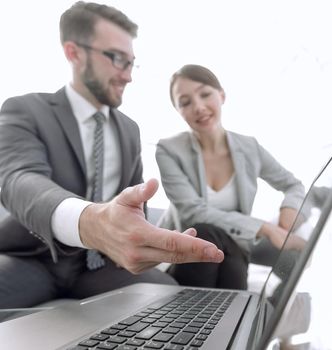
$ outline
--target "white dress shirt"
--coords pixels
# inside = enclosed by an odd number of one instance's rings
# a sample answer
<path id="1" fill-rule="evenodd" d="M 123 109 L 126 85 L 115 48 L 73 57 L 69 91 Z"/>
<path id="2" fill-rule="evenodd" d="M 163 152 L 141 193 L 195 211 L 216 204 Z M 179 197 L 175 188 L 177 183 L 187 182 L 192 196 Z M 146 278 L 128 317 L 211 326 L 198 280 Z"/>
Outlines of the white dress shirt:
<path id="1" fill-rule="evenodd" d="M 93 160 L 93 148 L 95 121 L 92 115 L 97 111 L 95 107 L 86 100 L 79 94 L 68 84 L 66 87 L 66 94 L 69 100 L 74 115 L 78 123 L 82 143 L 86 166 L 88 187 L 86 197 L 90 198 L 92 187 L 92 181 L 94 169 Z M 121 164 L 120 147 L 118 135 L 116 131 L 113 119 L 109 117 L 110 112 L 109 107 L 105 105 L 99 110 L 105 115 L 106 121 L 104 124 L 104 160 L 103 183 L 103 201 L 111 200 L 115 193 L 120 181 Z M 80 247 L 84 247 L 80 239 L 78 225 L 80 216 L 82 212 L 91 202 L 75 198 L 68 198 L 60 203 L 53 214 L 51 223 L 54 234 L 57 239 L 66 245 Z M 110 164 L 112 166 L 104 166 Z"/>

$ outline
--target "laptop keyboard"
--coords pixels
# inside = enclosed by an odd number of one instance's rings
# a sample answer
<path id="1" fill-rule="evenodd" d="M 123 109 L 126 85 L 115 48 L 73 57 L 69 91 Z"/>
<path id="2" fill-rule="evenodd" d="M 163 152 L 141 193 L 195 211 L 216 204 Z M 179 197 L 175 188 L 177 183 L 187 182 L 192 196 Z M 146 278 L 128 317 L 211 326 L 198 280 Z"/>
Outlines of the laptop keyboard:
<path id="1" fill-rule="evenodd" d="M 103 350 L 131 350 L 148 349 L 177 350 L 198 350 L 204 343 L 212 331 L 221 319 L 235 297 L 238 293 L 231 291 L 216 291 L 196 290 L 187 288 L 172 296 L 163 298 L 156 302 L 149 305 L 144 309 L 132 316 L 126 318 L 119 322 L 108 327 L 84 340 L 80 341 L 76 346 L 72 346 L 67 350 L 90 350 L 94 349 Z"/>

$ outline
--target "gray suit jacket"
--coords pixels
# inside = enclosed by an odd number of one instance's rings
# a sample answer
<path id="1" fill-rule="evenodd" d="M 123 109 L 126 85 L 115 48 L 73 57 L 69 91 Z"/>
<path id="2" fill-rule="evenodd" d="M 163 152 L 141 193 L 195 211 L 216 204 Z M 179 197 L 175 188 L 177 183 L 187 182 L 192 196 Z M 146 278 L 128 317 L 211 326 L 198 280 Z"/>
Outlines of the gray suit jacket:
<path id="1" fill-rule="evenodd" d="M 20 255 L 31 255 L 50 249 L 55 262 L 59 251 L 64 254 L 74 253 L 79 248 L 70 248 L 53 239 L 51 224 L 52 214 L 60 202 L 69 197 L 85 198 L 87 185 L 85 160 L 77 122 L 73 114 L 64 88 L 54 94 L 40 93 L 35 93 L 9 99 L 3 104 L 0 114 L 0 176 L 1 200 L 4 206 L 11 214 L 0 226 L 0 251 Z M 140 136 L 137 124 L 132 120 L 117 110 L 110 114 L 114 119 L 119 136 L 122 160 L 121 179 L 117 192 L 125 188 L 142 182 L 142 170 Z"/>
<path id="2" fill-rule="evenodd" d="M 305 195 L 302 183 L 283 167 L 252 137 L 242 135 L 227 131 L 227 138 L 235 170 L 236 182 L 240 205 L 239 211 L 225 212 L 209 205 L 207 197 L 207 185 L 203 160 L 199 143 L 191 132 L 184 132 L 172 137 L 160 140 L 157 145 L 156 158 L 160 171 L 162 184 L 171 204 L 159 225 L 172 229 L 183 230 L 197 223 L 208 223 L 222 228 L 246 251 L 250 251 L 250 246 L 264 221 L 250 216 L 257 190 L 257 179 L 260 178 L 264 180 L 277 190 L 284 192 L 284 198 L 280 207 L 299 208 Z"/>

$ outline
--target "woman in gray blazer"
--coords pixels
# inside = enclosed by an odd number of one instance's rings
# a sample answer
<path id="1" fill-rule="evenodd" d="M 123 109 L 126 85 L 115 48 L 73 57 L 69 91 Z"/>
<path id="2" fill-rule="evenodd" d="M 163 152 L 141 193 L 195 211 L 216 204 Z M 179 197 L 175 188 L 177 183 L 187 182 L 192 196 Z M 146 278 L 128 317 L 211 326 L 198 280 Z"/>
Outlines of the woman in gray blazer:
<path id="1" fill-rule="evenodd" d="M 281 248 L 287 234 L 294 221 L 305 194 L 303 184 L 283 167 L 252 137 L 241 135 L 224 129 L 221 122 L 222 106 L 225 100 L 225 93 L 215 75 L 207 68 L 197 65 L 185 65 L 172 76 L 170 87 L 170 95 L 173 105 L 192 130 L 159 141 L 157 145 L 156 156 L 164 189 L 170 201 L 170 207 L 163 218 L 161 226 L 182 231 L 189 227 L 195 227 L 199 237 L 212 241 L 224 250 L 225 259 L 222 264 L 196 264 L 173 265 L 171 272 L 180 284 L 224 288 L 247 289 L 247 269 L 252 246 L 258 238 L 267 238 L 275 248 Z M 257 181 L 259 177 L 277 190 L 283 192 L 284 198 L 281 204 L 278 224 L 273 224 L 250 216 L 257 190 Z M 295 236 L 289 243 L 289 248 L 300 249 L 303 241 Z"/>

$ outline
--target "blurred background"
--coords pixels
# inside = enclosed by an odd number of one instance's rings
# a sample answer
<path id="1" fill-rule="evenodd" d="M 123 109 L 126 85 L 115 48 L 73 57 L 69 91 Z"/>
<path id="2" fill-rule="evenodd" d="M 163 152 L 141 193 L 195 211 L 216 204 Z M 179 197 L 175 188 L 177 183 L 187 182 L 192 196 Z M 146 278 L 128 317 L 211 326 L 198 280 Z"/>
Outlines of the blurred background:
<path id="1" fill-rule="evenodd" d="M 185 124 L 170 103 L 168 89 L 171 74 L 184 64 L 192 63 L 205 65 L 217 74 L 226 92 L 222 121 L 227 129 L 253 136 L 281 162 L 308 186 L 313 178 L 332 151 L 331 119 L 332 115 L 332 24 L 329 0 L 250 0 L 206 0 L 202 1 L 194 0 L 116 0 L 104 2 L 120 9 L 139 25 L 139 34 L 135 42 L 135 51 L 139 68 L 134 74 L 132 83 L 128 85 L 121 110 L 137 122 L 141 129 L 144 169 L 144 178 L 160 177 L 154 155 L 156 141 L 186 129 Z M 34 0 L 26 1 L 20 0 L 13 2 L 9 1 L 1 3 L 0 20 L 1 62 L 0 67 L 1 86 L 0 93 L 0 104 L 9 96 L 39 91 L 55 92 L 70 80 L 69 67 L 60 45 L 58 30 L 59 16 L 74 2 L 66 0 L 48 1 Z M 253 214 L 263 218 L 270 215 L 280 202 L 279 193 L 275 193 L 264 184 L 260 184 L 259 191 Z M 149 204 L 155 207 L 166 207 L 168 203 L 161 185 L 157 194 Z"/>

